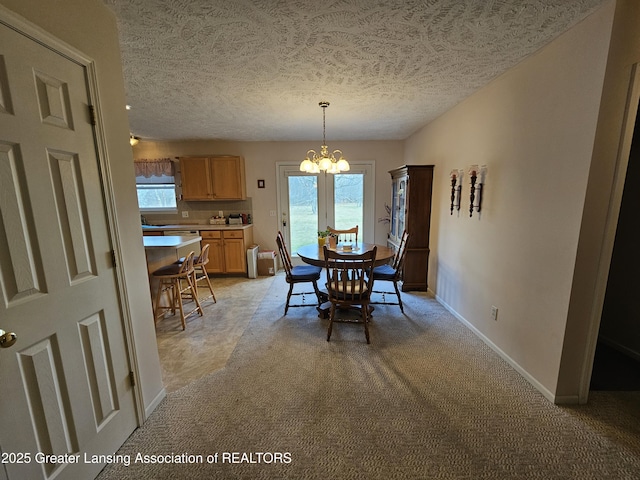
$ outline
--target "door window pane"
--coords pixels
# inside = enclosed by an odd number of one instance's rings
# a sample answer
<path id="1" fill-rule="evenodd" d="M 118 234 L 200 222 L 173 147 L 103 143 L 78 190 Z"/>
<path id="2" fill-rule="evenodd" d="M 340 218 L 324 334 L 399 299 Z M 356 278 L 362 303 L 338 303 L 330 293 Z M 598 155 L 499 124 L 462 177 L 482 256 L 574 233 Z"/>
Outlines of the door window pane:
<path id="1" fill-rule="evenodd" d="M 334 174 L 334 213 L 335 223 L 334 228 L 339 229 L 348 229 L 359 225 L 359 241 L 362 241 L 363 221 L 364 183 L 364 174 L 360 173 L 352 174 Z"/>
<path id="2" fill-rule="evenodd" d="M 317 242 L 318 222 L 318 176 L 300 176 L 288 176 L 290 243 L 291 253 L 296 252 L 300 246 Z"/>

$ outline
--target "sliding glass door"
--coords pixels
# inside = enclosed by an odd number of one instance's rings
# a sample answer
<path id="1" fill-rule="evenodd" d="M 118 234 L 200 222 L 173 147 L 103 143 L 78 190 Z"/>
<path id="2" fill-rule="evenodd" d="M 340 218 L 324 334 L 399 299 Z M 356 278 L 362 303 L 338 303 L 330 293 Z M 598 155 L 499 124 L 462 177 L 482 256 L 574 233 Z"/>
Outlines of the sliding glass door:
<path id="1" fill-rule="evenodd" d="M 310 174 L 300 171 L 298 165 L 279 165 L 279 199 L 280 229 L 284 233 L 292 257 L 301 245 L 317 242 L 317 231 L 326 230 L 327 225 L 337 228 L 350 228 L 356 225 L 360 227 L 359 242 L 373 237 L 374 173 L 373 163 L 352 164 L 350 171 L 337 174 Z"/>

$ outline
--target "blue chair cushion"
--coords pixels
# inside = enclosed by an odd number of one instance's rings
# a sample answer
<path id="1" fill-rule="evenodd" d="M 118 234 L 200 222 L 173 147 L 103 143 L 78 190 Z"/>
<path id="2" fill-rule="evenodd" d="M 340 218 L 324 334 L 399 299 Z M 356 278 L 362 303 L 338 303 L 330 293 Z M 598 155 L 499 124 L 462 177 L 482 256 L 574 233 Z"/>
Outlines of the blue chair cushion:
<path id="1" fill-rule="evenodd" d="M 374 280 L 388 280 L 393 281 L 396 276 L 396 270 L 390 265 L 386 264 L 373 268 L 373 274 Z"/>
<path id="2" fill-rule="evenodd" d="M 293 266 L 290 276 L 291 280 L 302 281 L 310 281 L 319 279 L 322 268 L 314 266 L 308 265 Z"/>

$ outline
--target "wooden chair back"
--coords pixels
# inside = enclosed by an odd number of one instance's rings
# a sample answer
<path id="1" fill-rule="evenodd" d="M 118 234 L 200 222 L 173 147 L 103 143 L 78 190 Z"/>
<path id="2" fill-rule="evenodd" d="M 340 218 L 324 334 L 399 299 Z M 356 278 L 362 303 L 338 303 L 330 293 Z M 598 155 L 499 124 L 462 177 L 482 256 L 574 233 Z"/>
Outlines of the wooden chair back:
<path id="1" fill-rule="evenodd" d="M 282 259 L 283 267 L 287 276 L 290 276 L 293 268 L 292 262 L 289 254 L 287 249 L 283 234 L 278 230 L 276 241 L 281 259 Z"/>
<path id="2" fill-rule="evenodd" d="M 338 238 L 338 242 L 343 241 L 353 241 L 352 236 L 355 236 L 355 243 L 359 242 L 358 241 L 358 233 L 359 227 L 357 224 L 355 227 L 348 229 L 336 229 L 327 225 L 327 229 L 332 235 L 336 235 Z M 349 236 L 347 240 L 347 235 Z"/>
<path id="3" fill-rule="evenodd" d="M 208 257 L 210 244 L 206 243 L 197 259 L 197 262 L 194 263 L 198 266 L 202 266 L 207 264 L 209 260 Z"/>
<path id="4" fill-rule="evenodd" d="M 360 254 L 345 254 L 330 250 L 324 245 L 324 252 L 328 297 L 331 305 L 327 335 L 327 342 L 330 338 L 337 310 L 348 309 L 359 306 L 361 321 L 364 327 L 367 344 L 370 342 L 368 324 L 371 318 L 369 306 L 373 285 L 373 275 L 369 274 L 374 268 L 377 246 L 370 251 Z"/>
<path id="5" fill-rule="evenodd" d="M 177 274 L 179 277 L 183 277 L 192 272 L 194 268 L 194 258 L 195 254 L 192 250 L 185 258 L 185 260 L 180 264 L 180 268 Z"/>
<path id="6" fill-rule="evenodd" d="M 373 277 L 367 274 L 374 266 L 377 250 L 377 246 L 367 252 L 360 254 L 345 254 L 330 250 L 325 245 L 324 250 L 325 265 L 327 278 L 327 288 L 330 302 L 342 305 L 360 305 L 367 304 L 372 289 Z"/>
<path id="7" fill-rule="evenodd" d="M 405 259 L 408 239 L 409 235 L 406 229 L 402 234 L 400 243 L 393 262 L 393 268 L 396 272 L 396 276 L 399 277 L 401 276 L 402 269 Z"/>

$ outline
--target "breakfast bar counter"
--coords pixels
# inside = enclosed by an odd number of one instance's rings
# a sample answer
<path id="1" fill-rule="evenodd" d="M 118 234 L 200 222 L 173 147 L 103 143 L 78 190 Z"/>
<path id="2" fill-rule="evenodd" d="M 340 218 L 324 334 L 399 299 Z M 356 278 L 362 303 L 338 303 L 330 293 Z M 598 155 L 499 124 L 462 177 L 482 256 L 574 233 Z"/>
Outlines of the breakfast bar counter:
<path id="1" fill-rule="evenodd" d="M 200 251 L 200 242 L 203 237 L 197 236 L 143 236 L 143 243 L 145 250 L 149 278 L 149 282 L 153 304 L 155 305 L 155 297 L 158 284 L 158 280 L 151 274 L 156 270 L 163 266 L 173 263 L 182 256 L 186 256 L 192 249 L 197 255 Z"/>

